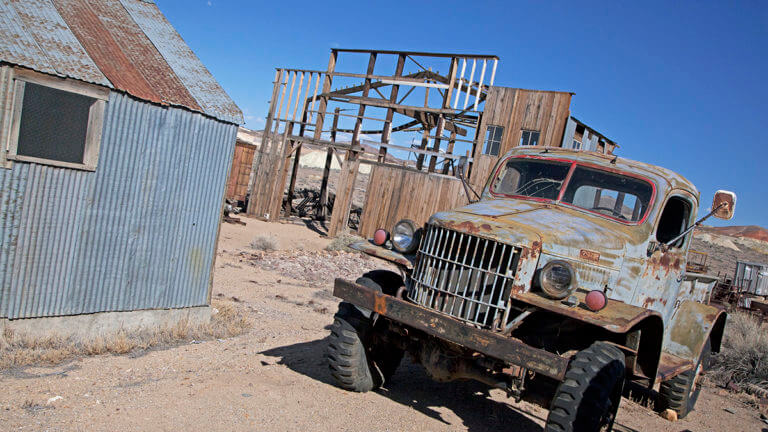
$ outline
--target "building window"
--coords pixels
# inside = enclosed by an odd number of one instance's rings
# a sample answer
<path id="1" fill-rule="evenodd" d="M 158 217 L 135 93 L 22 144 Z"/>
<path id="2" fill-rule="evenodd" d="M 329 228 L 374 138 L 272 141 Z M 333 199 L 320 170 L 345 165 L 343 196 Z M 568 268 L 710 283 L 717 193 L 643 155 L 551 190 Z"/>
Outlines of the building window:
<path id="1" fill-rule="evenodd" d="M 57 78 L 22 70 L 14 70 L 15 77 L 12 127 L 8 145 L 7 159 L 78 169 L 95 170 L 101 138 L 104 108 L 109 93 L 107 89 L 67 79 Z"/>
<path id="2" fill-rule="evenodd" d="M 540 132 L 536 131 L 524 130 L 523 129 L 519 146 L 534 146 L 539 145 L 539 140 Z"/>
<path id="3" fill-rule="evenodd" d="M 496 156 L 500 154 L 501 143 L 504 130 L 503 126 L 489 125 L 487 129 L 485 146 L 484 149 L 483 154 L 487 155 Z"/>
<path id="4" fill-rule="evenodd" d="M 576 150 L 582 149 L 581 148 L 582 144 L 581 142 L 577 140 L 573 140 L 572 148 Z"/>

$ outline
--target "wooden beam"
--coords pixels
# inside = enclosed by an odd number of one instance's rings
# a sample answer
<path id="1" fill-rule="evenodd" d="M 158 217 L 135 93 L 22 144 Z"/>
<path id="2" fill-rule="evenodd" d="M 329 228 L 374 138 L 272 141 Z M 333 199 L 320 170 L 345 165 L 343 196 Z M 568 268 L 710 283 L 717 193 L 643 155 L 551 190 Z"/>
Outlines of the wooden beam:
<path id="1" fill-rule="evenodd" d="M 323 221 L 325 221 L 327 216 L 328 192 L 329 177 L 332 164 L 332 159 L 334 155 L 335 151 L 333 147 L 328 147 L 326 157 L 320 189 L 319 208 L 318 218 Z M 334 111 L 333 121 L 331 131 L 331 142 L 335 142 L 338 124 L 340 110 L 337 106 Z"/>
<path id="2" fill-rule="evenodd" d="M 347 153 L 341 172 L 333 209 L 331 216 L 331 221 L 328 235 L 333 237 L 347 230 L 349 216 L 355 184 L 359 167 L 359 156 L 356 147 L 359 147 L 359 138 L 362 125 L 362 119 L 358 118 L 356 122 L 351 142 L 351 148 Z M 367 70 L 367 76 L 373 73 L 376 60 L 376 54 L 371 52 Z M 362 93 L 363 99 L 368 99 L 368 95 L 370 88 L 371 79 L 366 77 L 365 87 Z M 364 116 L 366 105 L 361 104 L 358 109 L 358 117 Z"/>
<path id="3" fill-rule="evenodd" d="M 391 127 L 394 113 L 394 108 L 388 108 L 381 138 L 381 141 L 388 144 L 391 138 L 392 126 Z M 405 62 L 406 56 L 401 54 L 398 57 L 395 73 L 395 77 L 401 76 L 402 74 Z M 396 102 L 399 89 L 399 85 L 393 84 L 391 90 L 389 100 L 391 104 Z M 387 148 L 383 146 L 380 149 L 378 159 L 379 162 L 386 162 Z"/>

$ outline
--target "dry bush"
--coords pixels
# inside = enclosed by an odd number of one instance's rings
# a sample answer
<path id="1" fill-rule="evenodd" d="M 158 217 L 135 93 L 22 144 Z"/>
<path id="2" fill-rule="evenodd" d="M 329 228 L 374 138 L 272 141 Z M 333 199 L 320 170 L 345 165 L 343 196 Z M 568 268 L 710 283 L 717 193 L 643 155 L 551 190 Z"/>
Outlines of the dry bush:
<path id="1" fill-rule="evenodd" d="M 333 239 L 325 248 L 326 251 L 334 251 L 355 252 L 347 246 L 350 244 L 363 239 L 357 236 L 352 235 L 347 233 L 342 233 Z"/>
<path id="2" fill-rule="evenodd" d="M 99 335 L 86 339 L 72 338 L 61 338 L 56 336 L 32 338 L 22 334 L 17 334 L 7 327 L 0 337 L 0 369 L 35 364 L 53 365 L 75 357 L 86 355 L 117 354 L 125 354 L 130 352 L 175 345 L 192 340 L 209 340 L 236 336 L 248 330 L 252 324 L 248 318 L 245 309 L 226 303 L 214 302 L 213 306 L 218 310 L 208 323 L 193 325 L 186 320 L 182 320 L 172 326 L 138 330 L 131 332 L 120 330 L 111 334 Z"/>
<path id="3" fill-rule="evenodd" d="M 764 387 L 768 386 L 768 336 L 759 321 L 750 315 L 740 312 L 733 312 L 728 315 L 721 352 L 713 358 L 710 376 L 717 384 L 724 385 L 730 382 L 742 385 L 755 385 Z"/>
<path id="4" fill-rule="evenodd" d="M 278 243 L 277 238 L 266 235 L 259 235 L 250 243 L 250 247 L 255 250 L 266 251 L 273 251 L 278 249 Z"/>

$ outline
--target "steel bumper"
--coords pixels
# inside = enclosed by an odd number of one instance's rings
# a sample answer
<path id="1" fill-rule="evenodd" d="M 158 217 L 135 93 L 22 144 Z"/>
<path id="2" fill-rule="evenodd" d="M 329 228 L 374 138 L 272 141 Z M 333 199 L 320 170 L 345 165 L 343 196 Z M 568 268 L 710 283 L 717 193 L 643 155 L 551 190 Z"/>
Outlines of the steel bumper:
<path id="1" fill-rule="evenodd" d="M 546 351 L 534 348 L 516 339 L 486 330 L 477 329 L 457 320 L 390 295 L 387 295 L 343 279 L 335 279 L 333 295 L 359 307 L 372 310 L 380 315 L 446 341 L 454 343 L 497 359 L 517 365 L 558 380 L 563 380 L 568 364 L 568 359 Z"/>

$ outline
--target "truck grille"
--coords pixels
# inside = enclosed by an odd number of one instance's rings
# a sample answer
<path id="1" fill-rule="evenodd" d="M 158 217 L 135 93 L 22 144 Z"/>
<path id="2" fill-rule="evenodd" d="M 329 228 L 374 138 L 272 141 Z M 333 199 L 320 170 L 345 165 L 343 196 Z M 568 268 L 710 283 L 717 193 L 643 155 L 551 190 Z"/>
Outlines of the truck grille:
<path id="1" fill-rule="evenodd" d="M 418 262 L 409 283 L 408 295 L 410 300 L 422 306 L 450 315 L 463 321 L 475 324 L 485 328 L 501 329 L 508 317 L 510 291 L 520 255 L 519 249 L 509 245 L 433 225 L 428 225 L 418 250 Z"/>

